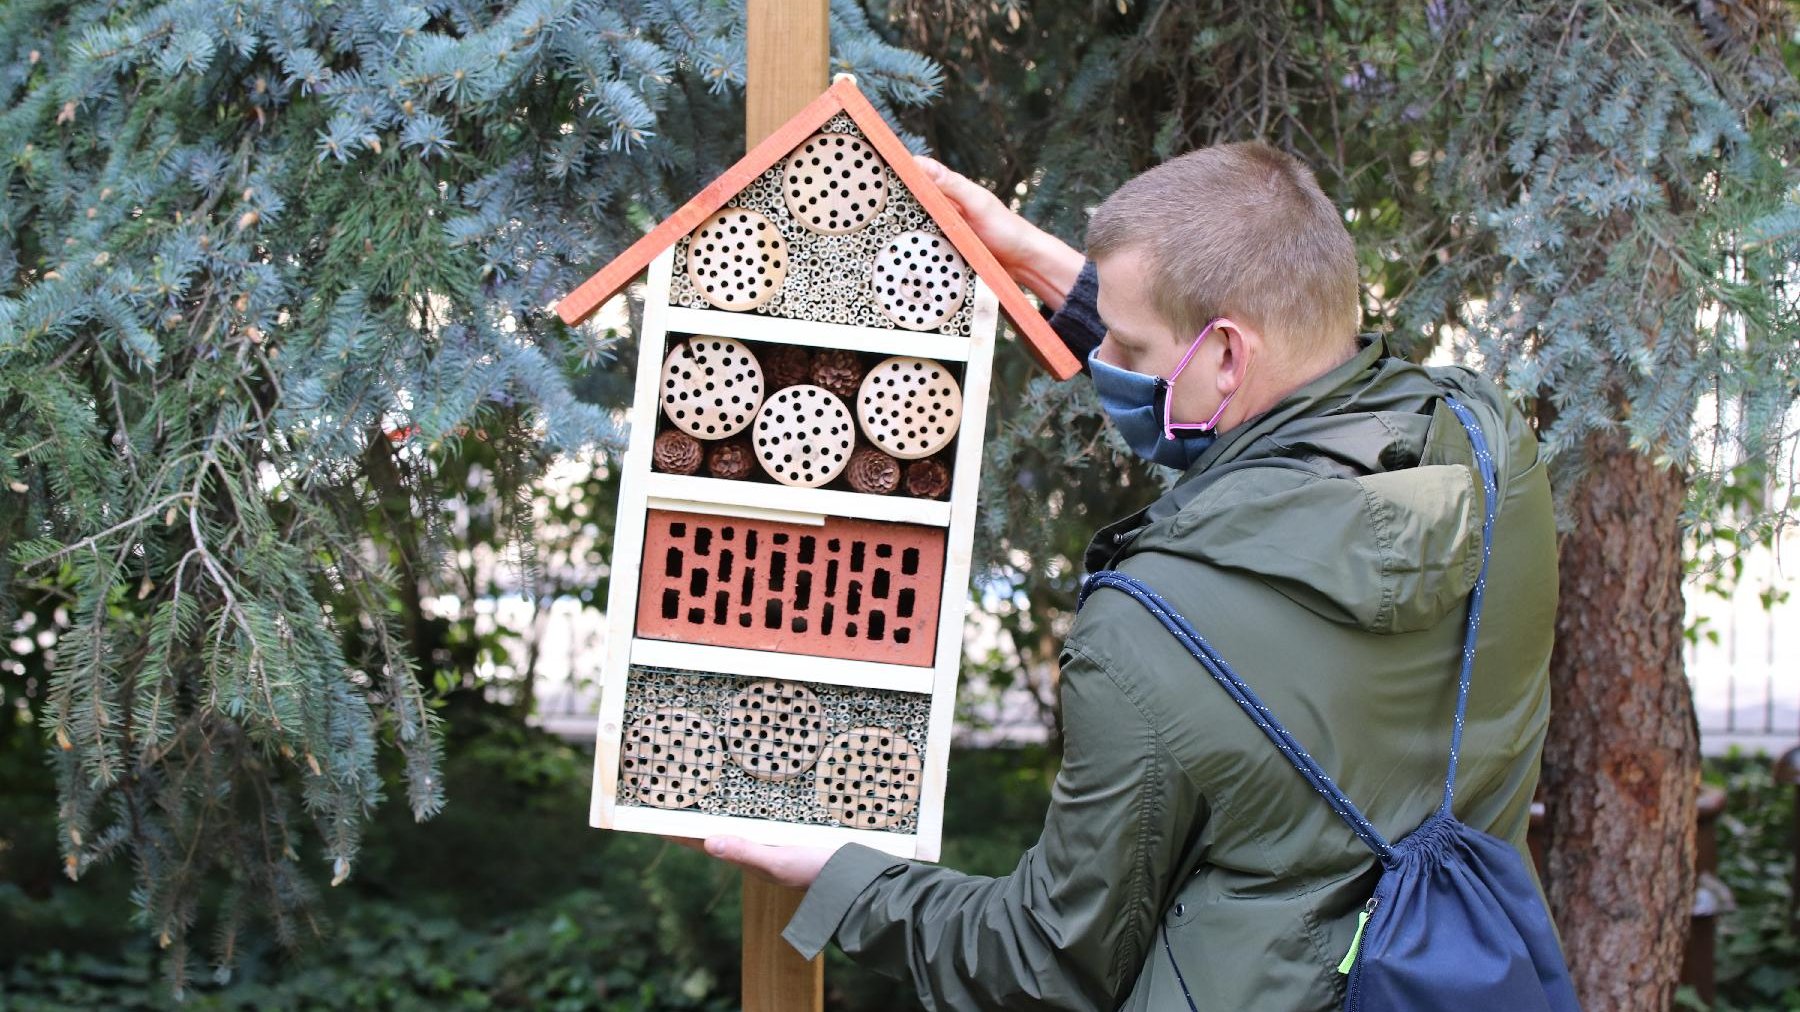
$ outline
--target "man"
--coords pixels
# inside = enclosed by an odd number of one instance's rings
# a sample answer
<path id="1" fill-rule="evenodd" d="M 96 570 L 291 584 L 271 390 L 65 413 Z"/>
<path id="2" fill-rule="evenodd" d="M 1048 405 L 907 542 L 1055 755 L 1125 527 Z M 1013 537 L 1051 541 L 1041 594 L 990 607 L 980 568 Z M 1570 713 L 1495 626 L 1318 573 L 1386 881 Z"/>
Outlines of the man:
<path id="1" fill-rule="evenodd" d="M 1153 505 L 1098 532 L 1086 556 L 1087 570 L 1120 569 L 1152 586 L 1199 629 L 1389 840 L 1404 836 L 1432 812 L 1442 792 L 1469 594 L 1480 566 L 1484 498 L 1467 434 L 1443 402 L 1448 394 L 1472 408 L 1494 452 L 1500 497 L 1454 811 L 1464 822 L 1524 848 L 1549 706 L 1547 674 L 1555 600 L 1555 544 L 1548 483 L 1529 427 L 1492 384 L 1463 368 L 1424 369 L 1386 355 L 1381 340 L 1361 340 L 1355 251 L 1339 215 L 1304 165 L 1264 144 L 1236 144 L 1194 151 L 1130 180 L 1093 214 L 1085 257 L 1009 212 L 994 196 L 933 162 L 926 166 L 1010 271 L 1057 312 L 1051 320 L 1077 355 L 1086 355 L 1101 402 L 1136 453 L 1185 472 Z M 1329 1009 L 1343 1000 L 1342 962 L 1379 872 L 1375 859 L 1178 642 L 1126 594 L 1102 589 L 1081 608 L 1061 655 L 1065 752 L 1041 838 L 1010 875 L 991 879 L 889 857 L 853 844 L 834 851 L 761 847 L 728 837 L 707 841 L 707 851 L 809 891 L 785 936 L 808 956 L 833 939 L 856 959 L 912 982 L 932 1009 Z"/>

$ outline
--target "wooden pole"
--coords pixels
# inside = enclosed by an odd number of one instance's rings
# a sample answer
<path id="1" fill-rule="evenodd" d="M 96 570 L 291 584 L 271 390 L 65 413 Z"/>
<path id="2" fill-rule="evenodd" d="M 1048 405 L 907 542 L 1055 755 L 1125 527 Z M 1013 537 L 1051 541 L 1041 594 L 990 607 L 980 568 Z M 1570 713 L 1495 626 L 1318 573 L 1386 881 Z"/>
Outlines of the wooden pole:
<path id="1" fill-rule="evenodd" d="M 829 85 L 829 31 L 828 0 L 747 0 L 746 150 L 776 130 Z M 805 892 L 776 885 L 747 873 L 742 882 L 742 999 L 744 1012 L 823 1012 L 823 959 L 805 960 L 779 936 Z"/>

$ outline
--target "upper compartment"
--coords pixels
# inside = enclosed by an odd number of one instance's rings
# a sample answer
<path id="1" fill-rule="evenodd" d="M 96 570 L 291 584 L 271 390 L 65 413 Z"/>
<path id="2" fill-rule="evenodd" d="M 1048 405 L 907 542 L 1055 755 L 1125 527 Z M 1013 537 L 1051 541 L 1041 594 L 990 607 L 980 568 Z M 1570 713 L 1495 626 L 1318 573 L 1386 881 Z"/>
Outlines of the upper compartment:
<path id="1" fill-rule="evenodd" d="M 677 244 L 669 304 L 689 310 L 717 310 L 818 323 L 969 337 L 974 305 L 974 271 L 848 116 L 840 112 L 784 159 L 769 167 Z"/>
<path id="2" fill-rule="evenodd" d="M 1077 375 L 1081 367 L 1048 323 L 847 76 L 841 75 L 833 85 L 646 235 L 557 303 L 556 312 L 566 324 L 578 324 L 664 253 L 679 261 L 666 310 L 668 324 L 694 333 L 955 360 L 969 357 L 970 336 L 978 323 L 977 277 L 1041 364 L 1060 380 Z M 747 323 L 775 330 L 790 321 L 810 323 L 799 338 L 744 328 Z M 902 348 L 888 344 L 910 331 L 915 337 Z M 696 241 L 703 235 L 713 242 L 709 251 Z M 709 294 L 696 289 L 696 283 L 714 286 Z"/>

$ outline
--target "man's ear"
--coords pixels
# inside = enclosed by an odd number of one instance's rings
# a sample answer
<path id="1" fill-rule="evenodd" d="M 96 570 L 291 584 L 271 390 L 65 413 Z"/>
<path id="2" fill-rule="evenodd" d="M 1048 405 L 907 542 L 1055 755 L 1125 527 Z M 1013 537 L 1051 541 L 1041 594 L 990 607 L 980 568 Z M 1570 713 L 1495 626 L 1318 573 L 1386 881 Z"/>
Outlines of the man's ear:
<path id="1" fill-rule="evenodd" d="M 1223 396 L 1233 392 L 1243 385 L 1250 368 L 1266 354 L 1263 337 L 1258 332 L 1227 318 L 1219 321 L 1215 327 L 1220 339 L 1216 347 L 1217 361 L 1216 380 L 1218 392 Z"/>

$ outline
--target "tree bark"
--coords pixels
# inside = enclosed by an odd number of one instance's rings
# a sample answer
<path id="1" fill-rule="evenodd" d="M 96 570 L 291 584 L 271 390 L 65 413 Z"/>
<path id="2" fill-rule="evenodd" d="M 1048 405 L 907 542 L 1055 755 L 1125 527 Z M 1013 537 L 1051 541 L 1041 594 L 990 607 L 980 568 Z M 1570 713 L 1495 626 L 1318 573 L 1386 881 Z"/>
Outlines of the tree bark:
<path id="1" fill-rule="evenodd" d="M 1682 539 L 1678 520 L 1686 492 L 1684 476 L 1629 450 L 1621 436 L 1601 433 L 1585 446 L 1592 466 L 1568 499 L 1575 526 L 1560 544 L 1560 601 L 1551 671 L 1553 698 L 1542 780 L 1549 825 L 1547 893 L 1583 1007 L 1598 1010 L 1661 1010 L 1672 1005 L 1690 917 L 1694 887 L 1695 809 L 1699 770 L 1698 729 L 1683 663 Z"/>

